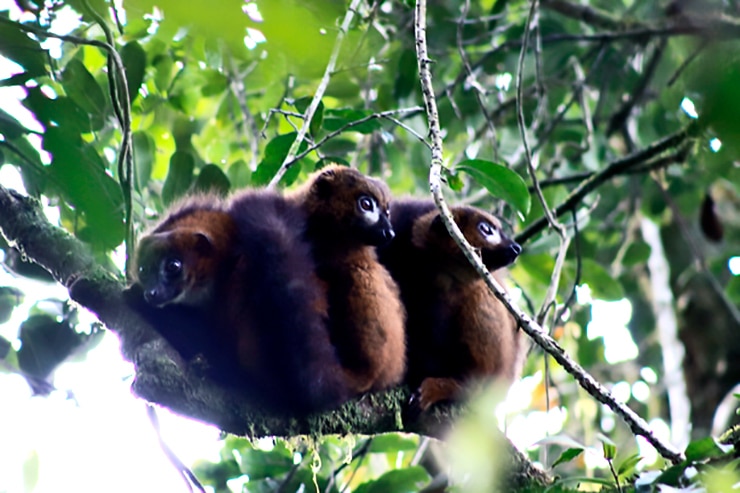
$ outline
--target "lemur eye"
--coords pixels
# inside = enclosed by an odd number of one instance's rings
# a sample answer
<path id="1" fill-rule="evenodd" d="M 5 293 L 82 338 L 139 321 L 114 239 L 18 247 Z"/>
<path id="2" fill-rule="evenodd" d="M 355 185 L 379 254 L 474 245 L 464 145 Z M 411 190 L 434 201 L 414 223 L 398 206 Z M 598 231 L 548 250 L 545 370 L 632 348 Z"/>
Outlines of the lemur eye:
<path id="1" fill-rule="evenodd" d="M 359 207 L 362 211 L 371 212 L 375 210 L 375 200 L 368 196 L 364 195 L 359 198 L 357 203 Z"/>
<path id="2" fill-rule="evenodd" d="M 173 258 L 167 260 L 164 266 L 165 273 L 169 276 L 175 276 L 179 274 L 182 270 L 182 263 L 179 259 Z"/>
<path id="3" fill-rule="evenodd" d="M 494 231 L 492 225 L 487 222 L 483 221 L 478 224 L 478 229 L 482 235 L 486 236 L 490 236 L 492 235 Z"/>

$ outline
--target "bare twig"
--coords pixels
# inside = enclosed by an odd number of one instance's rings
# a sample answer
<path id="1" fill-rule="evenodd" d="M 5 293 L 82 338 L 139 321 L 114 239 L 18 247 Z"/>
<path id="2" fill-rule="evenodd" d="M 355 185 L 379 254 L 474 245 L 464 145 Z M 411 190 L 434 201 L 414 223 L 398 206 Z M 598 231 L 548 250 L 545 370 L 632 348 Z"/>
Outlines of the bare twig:
<path id="1" fill-rule="evenodd" d="M 179 458 L 164 440 L 162 436 L 159 421 L 155 407 L 147 403 L 146 407 L 149 420 L 157 436 L 158 442 L 162 450 L 167 458 L 172 464 L 183 479 L 190 492 L 193 492 L 193 486 L 202 493 L 206 493 L 205 489 L 191 470 Z"/>
<path id="2" fill-rule="evenodd" d="M 310 153 L 319 148 L 329 140 L 352 128 L 372 120 L 380 118 L 385 118 L 395 122 L 398 120 L 392 119 L 393 115 L 419 111 L 421 107 L 412 107 L 386 111 L 378 113 L 374 113 L 365 117 L 350 122 L 324 136 L 321 140 L 313 144 L 296 156 L 291 161 L 287 161 L 283 164 L 288 168 L 301 159 L 302 159 Z M 399 122 L 401 126 L 409 130 L 407 127 Z M 414 131 L 413 133 L 419 136 Z M 421 138 L 422 142 L 425 139 Z"/>
<path id="3" fill-rule="evenodd" d="M 524 37 L 519 57 L 516 81 L 517 97 L 517 117 L 527 168 L 537 197 L 541 204 L 549 225 L 560 236 L 560 244 L 549 287 L 542 305 L 537 315 L 537 322 L 542 325 L 550 309 L 554 304 L 561 275 L 570 241 L 565 228 L 556 218 L 550 209 L 539 185 L 534 164 L 534 160 L 527 136 L 527 131 L 523 108 L 523 82 L 524 62 L 529 43 L 529 34 L 532 22 L 536 14 L 538 1 L 534 0 L 531 5 L 524 31 Z"/>
<path id="4" fill-rule="evenodd" d="M 682 461 L 685 457 L 671 445 L 665 443 L 656 436 L 645 421 L 627 406 L 615 400 L 611 393 L 566 354 L 562 348 L 530 317 L 515 305 L 509 295 L 487 270 L 484 265 L 453 220 L 441 190 L 441 178 L 443 161 L 441 133 L 436 102 L 433 90 L 426 39 L 426 0 L 417 0 L 415 11 L 415 40 L 422 93 L 424 98 L 432 144 L 432 156 L 429 180 L 430 191 L 439 210 L 442 220 L 453 238 L 492 292 L 516 318 L 521 328 L 571 374 L 585 390 L 620 416 L 635 434 L 643 436 L 664 457 L 675 463 Z"/>
<path id="5" fill-rule="evenodd" d="M 295 156 L 298 154 L 300 147 L 310 127 L 310 124 L 325 92 L 335 68 L 338 56 L 345 36 L 349 28 L 355 13 L 361 1 L 362 0 L 352 0 L 337 34 L 333 48 L 323 76 L 309 105 L 304 114 L 304 119 L 300 129 L 297 134 L 296 138 L 291 146 L 287 155 L 278 171 L 268 184 L 267 189 L 274 189 L 292 164 L 296 162 Z"/>

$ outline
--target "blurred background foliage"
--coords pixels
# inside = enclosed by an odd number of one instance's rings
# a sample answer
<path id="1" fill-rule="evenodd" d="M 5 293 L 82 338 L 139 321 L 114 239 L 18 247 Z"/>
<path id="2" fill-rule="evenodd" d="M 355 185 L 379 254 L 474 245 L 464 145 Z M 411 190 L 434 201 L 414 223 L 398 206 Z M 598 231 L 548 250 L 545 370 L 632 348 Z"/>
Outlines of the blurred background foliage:
<path id="1" fill-rule="evenodd" d="M 550 207 L 559 207 L 572 240 L 557 292 L 557 306 L 544 323 L 561 345 L 598 379 L 677 445 L 709 437 L 717 409 L 723 401 L 734 411 L 733 387 L 740 381 L 740 160 L 740 58 L 740 12 L 735 2 L 681 0 L 665 2 L 547 0 L 538 7 L 522 75 L 522 114 L 543 194 Z M 268 184 L 284 161 L 329 58 L 347 2 L 336 0 L 225 0 L 217 2 L 126 0 L 113 6 L 104 0 L 17 0 L 0 13 L 0 52 L 8 69 L 0 86 L 12 90 L 31 117 L 0 103 L 0 166 L 19 170 L 26 190 L 56 212 L 60 225 L 90 244 L 104 262 L 120 275 L 128 191 L 121 186 L 122 111 L 130 114 L 134 173 L 130 211 L 138 234 L 178 196 L 199 189 L 231 190 Z M 510 272 L 523 306 L 536 314 L 551 283 L 559 239 L 542 224 L 543 209 L 537 197 L 517 188 L 515 175 L 490 171 L 498 165 L 516 173 L 533 191 L 517 119 L 517 66 L 530 3 L 504 0 L 442 0 L 428 5 L 428 36 L 445 146 L 447 194 L 453 203 L 470 203 L 496 212 L 526 249 Z M 326 91 L 299 152 L 304 153 L 280 181 L 287 188 L 327 162 L 345 163 L 386 180 L 396 196 L 428 196 L 427 176 L 430 159 L 413 39 L 413 1 L 360 1 Z M 248 491 L 364 491 L 418 491 L 444 471 L 445 459 L 431 460 L 428 440 L 414 436 L 325 437 L 316 443 L 251 443 L 235 438 L 226 439 L 221 463 L 199 464 L 195 470 L 204 483 L 221 492 L 241 479 Z M 610 412 L 577 387 L 572 378 L 535 348 L 505 412 L 482 411 L 474 430 L 496 425 L 504 413 L 511 438 L 548 469 L 564 451 L 586 448 L 590 454 L 571 453 L 554 471 L 613 482 L 602 443 L 616 443 L 624 479 L 635 472 L 634 453 L 643 458 L 637 469 L 660 467 L 663 463 Z M 77 324 L 74 307 L 39 301 L 20 326 L 2 326 L 1 371 L 22 372 L 39 393 L 53 384 L 53 368 L 70 356 L 92 350 L 101 331 Z M 124 66 L 131 110 L 110 99 L 115 68 L 102 44 L 108 35 Z M 3 267 L 14 275 L 50 281 L 4 242 Z M 0 288 L 0 321 L 4 322 L 28 294 L 9 284 Z M 568 203 L 569 196 L 587 183 L 594 186 Z M 462 448 L 487 434 L 470 433 Z M 714 434 L 732 424 L 719 418 Z M 473 160 L 485 162 L 486 171 L 476 170 Z"/>

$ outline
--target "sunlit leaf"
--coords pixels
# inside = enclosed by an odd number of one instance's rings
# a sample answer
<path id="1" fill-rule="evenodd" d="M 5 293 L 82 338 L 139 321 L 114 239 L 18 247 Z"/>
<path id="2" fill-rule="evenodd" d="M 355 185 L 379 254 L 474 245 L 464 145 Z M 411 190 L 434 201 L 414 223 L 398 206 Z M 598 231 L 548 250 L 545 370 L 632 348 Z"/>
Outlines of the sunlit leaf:
<path id="1" fill-rule="evenodd" d="M 556 459 L 552 465 L 553 468 L 558 465 L 562 463 L 566 463 L 572 461 L 583 453 L 585 449 L 581 448 L 568 448 Z"/>
<path id="2" fill-rule="evenodd" d="M 417 466 L 407 468 L 392 470 L 386 473 L 376 480 L 371 481 L 361 484 L 358 488 L 354 490 L 357 493 L 409 493 L 418 491 L 431 480 L 429 474 L 423 467 Z"/>
<path id="3" fill-rule="evenodd" d="M 376 435 L 373 439 L 369 449 L 370 453 L 383 453 L 401 451 L 416 450 L 418 447 L 418 440 L 412 439 L 397 433 L 386 433 L 384 434 Z"/>
<path id="4" fill-rule="evenodd" d="M 268 477 L 277 477 L 289 471 L 293 465 L 293 458 L 291 453 L 284 448 L 276 446 L 272 451 L 266 451 L 249 448 L 241 451 L 241 468 L 243 472 L 249 476 L 250 480 L 255 480 Z"/>
<path id="5" fill-rule="evenodd" d="M 508 203 L 524 217 L 529 213 L 531 198 L 526 184 L 519 174 L 502 165 L 484 160 L 475 159 L 462 161 L 454 167 L 454 171 L 463 171 L 467 173 L 488 190 L 495 197 Z"/>
<path id="6" fill-rule="evenodd" d="M 618 464 L 616 468 L 617 474 L 620 478 L 623 478 L 631 476 L 636 472 L 636 467 L 638 463 L 642 460 L 642 456 L 636 453 L 627 457 Z"/>
<path id="7" fill-rule="evenodd" d="M 9 20 L 4 16 L 0 18 L 0 55 L 9 59 L 26 69 L 27 76 L 31 77 L 35 77 L 46 73 L 46 67 L 48 59 L 46 50 L 42 49 L 37 41 L 30 38 L 28 34 L 19 29 L 17 24 Z"/>
<path id="8" fill-rule="evenodd" d="M 687 446 L 685 454 L 687 461 L 699 461 L 726 455 L 728 451 L 733 447 L 721 444 L 713 437 L 708 437 L 700 440 L 693 441 Z"/>

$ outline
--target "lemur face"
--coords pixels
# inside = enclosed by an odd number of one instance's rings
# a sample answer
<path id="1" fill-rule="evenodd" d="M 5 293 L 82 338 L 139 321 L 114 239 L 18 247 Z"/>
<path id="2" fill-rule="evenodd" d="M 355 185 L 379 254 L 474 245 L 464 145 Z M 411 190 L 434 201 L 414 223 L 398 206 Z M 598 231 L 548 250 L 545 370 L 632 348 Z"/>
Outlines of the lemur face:
<path id="1" fill-rule="evenodd" d="M 141 284 L 146 302 L 154 306 L 160 307 L 172 303 L 183 303 L 188 304 L 200 302 L 208 288 L 202 280 L 198 279 L 196 273 L 199 268 L 209 273 L 201 264 L 210 261 L 211 243 L 207 236 L 199 232 L 183 231 L 172 231 L 148 236 L 142 240 L 137 251 L 136 270 L 137 280 Z"/>
<path id="2" fill-rule="evenodd" d="M 468 242 L 480 252 L 483 262 L 490 271 L 505 267 L 513 262 L 522 251 L 521 246 L 504 234 L 499 221 L 494 217 L 483 211 L 472 207 L 458 206 L 451 209 L 453 217 Z M 463 253 L 449 234 L 437 210 L 424 215 L 417 220 L 413 230 L 413 243 L 418 247 L 434 253 L 463 263 L 467 263 Z"/>

